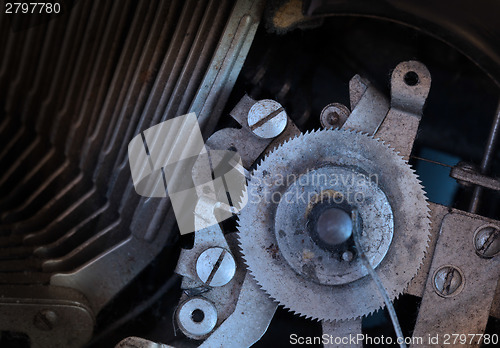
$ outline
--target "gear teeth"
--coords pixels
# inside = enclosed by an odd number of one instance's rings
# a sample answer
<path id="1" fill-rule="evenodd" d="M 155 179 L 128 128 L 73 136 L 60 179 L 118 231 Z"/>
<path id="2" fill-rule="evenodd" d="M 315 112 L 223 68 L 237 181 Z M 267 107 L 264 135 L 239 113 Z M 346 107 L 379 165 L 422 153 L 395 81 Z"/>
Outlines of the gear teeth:
<path id="1" fill-rule="evenodd" d="M 417 264 L 417 258 L 413 263 L 413 267 L 404 279 L 405 283 L 404 288 L 388 288 L 392 301 L 399 299 L 413 279 L 418 273 L 422 267 L 430 246 L 430 235 L 429 231 L 431 226 L 430 213 L 431 212 L 426 194 L 419 176 L 398 151 L 382 140 L 372 135 L 354 130 L 336 129 L 315 129 L 305 133 L 297 134 L 276 145 L 272 150 L 267 152 L 256 165 L 248 181 L 248 187 L 252 186 L 252 179 L 264 171 L 275 155 L 282 148 L 286 148 L 281 152 L 295 149 L 290 144 L 300 141 L 305 143 L 310 137 L 317 144 L 323 135 L 325 140 L 333 139 L 336 134 L 340 134 L 341 144 L 345 143 L 349 146 L 347 139 L 355 137 L 354 142 L 367 147 L 367 151 L 379 151 L 388 150 L 392 155 L 390 164 L 404 166 L 402 173 L 414 179 L 416 184 L 415 188 L 417 195 L 413 198 L 417 203 L 419 198 L 425 202 L 421 207 L 420 221 L 423 230 L 428 231 L 425 240 L 420 239 L 419 243 L 418 256 L 422 255 Z M 290 312 L 305 318 L 313 320 L 332 322 L 352 320 L 366 317 L 385 307 L 383 303 L 377 307 L 373 305 L 366 305 L 366 308 L 354 313 L 343 313 L 338 318 L 320 317 L 311 312 L 306 311 L 303 313 L 293 308 L 296 303 L 284 301 L 283 295 L 277 290 L 267 289 L 270 285 L 269 280 L 263 281 L 259 278 L 265 270 L 260 268 L 252 269 L 252 258 L 245 250 L 253 240 L 242 233 L 254 233 L 256 219 L 249 218 L 251 213 L 245 213 L 246 206 L 239 214 L 237 222 L 237 245 L 241 252 L 245 266 L 258 285 L 273 301 L 277 302 Z M 366 145 L 366 139 L 373 141 L 375 145 L 371 149 L 372 144 Z"/>

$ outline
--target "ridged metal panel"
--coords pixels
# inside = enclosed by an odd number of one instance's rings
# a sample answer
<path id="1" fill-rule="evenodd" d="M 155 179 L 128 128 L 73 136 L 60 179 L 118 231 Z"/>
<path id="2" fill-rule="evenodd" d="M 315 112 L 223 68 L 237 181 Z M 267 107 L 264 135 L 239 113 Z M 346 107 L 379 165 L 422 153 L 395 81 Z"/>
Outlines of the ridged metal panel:
<path id="1" fill-rule="evenodd" d="M 25 284 L 34 283 L 70 286 L 88 266 L 97 264 L 113 253 L 136 253 L 137 262 L 124 263 L 119 284 L 111 284 L 105 269 L 87 283 L 93 288 L 97 279 L 102 279 L 102 287 L 114 288 L 97 295 L 87 294 L 94 310 L 98 310 L 152 259 L 172 233 L 175 222 L 168 199 L 145 199 L 136 194 L 131 181 L 127 149 L 129 141 L 137 134 L 160 122 L 206 107 L 215 121 L 222 110 L 204 104 L 208 96 L 226 101 L 229 93 L 213 93 L 215 80 L 226 81 L 229 92 L 241 66 L 256 29 L 262 8 L 260 1 L 199 0 L 141 1 L 77 1 L 71 11 L 38 25 L 28 16 L 15 18 L 24 29 L 15 31 L 14 20 L 0 15 L 0 42 L 8 53 L 0 56 L 0 169 L 0 284 Z M 226 27 L 226 41 L 220 39 Z M 222 58 L 220 66 L 215 66 L 216 60 Z M 80 283 L 87 281 L 83 274 Z M 208 92 L 200 97 L 200 90 Z"/>

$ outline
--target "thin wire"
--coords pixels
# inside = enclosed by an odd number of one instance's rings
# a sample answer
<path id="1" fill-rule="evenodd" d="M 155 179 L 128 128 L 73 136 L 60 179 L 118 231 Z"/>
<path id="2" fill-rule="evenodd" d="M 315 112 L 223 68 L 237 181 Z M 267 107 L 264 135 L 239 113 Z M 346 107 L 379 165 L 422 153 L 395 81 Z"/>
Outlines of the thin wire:
<path id="1" fill-rule="evenodd" d="M 402 348 L 406 348 L 406 344 L 404 342 L 404 338 L 394 307 L 384 286 L 381 280 L 376 273 L 370 263 L 366 255 L 361 246 L 360 239 L 360 233 L 358 213 L 357 209 L 352 210 L 353 230 L 353 238 L 357 249 L 360 255 L 362 261 L 376 285 L 380 294 L 384 300 L 390 316 L 394 329 L 399 341 L 400 341 L 399 346 Z"/>
<path id="2" fill-rule="evenodd" d="M 413 158 L 424 161 L 435 164 L 446 167 L 451 168 L 453 168 L 453 166 L 439 162 L 423 158 L 411 155 L 410 157 Z"/>

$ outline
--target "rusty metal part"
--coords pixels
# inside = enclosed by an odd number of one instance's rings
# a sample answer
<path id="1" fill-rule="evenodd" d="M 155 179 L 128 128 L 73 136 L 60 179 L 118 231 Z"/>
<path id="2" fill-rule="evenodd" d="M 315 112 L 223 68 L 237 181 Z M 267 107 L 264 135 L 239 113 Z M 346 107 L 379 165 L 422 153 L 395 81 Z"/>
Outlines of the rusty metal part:
<path id="1" fill-rule="evenodd" d="M 194 243 L 191 249 L 182 251 L 178 261 L 176 272 L 184 277 L 181 287 L 185 290 L 180 302 L 187 301 L 194 296 L 202 295 L 206 299 L 211 301 L 216 308 L 218 317 L 213 331 L 203 343 L 206 347 L 217 346 L 224 342 L 245 346 L 249 346 L 257 341 L 265 332 L 273 316 L 277 306 L 265 293 L 260 290 L 255 282 L 247 273 L 243 264 L 234 239 L 234 234 L 224 234 L 217 223 L 210 227 L 196 230 Z M 231 116 L 243 127 L 239 129 L 226 128 L 217 132 L 208 139 L 207 144 L 209 148 L 219 150 L 230 149 L 242 151 L 242 158 L 244 167 L 250 167 L 266 148 L 276 142 L 280 143 L 287 137 L 297 132 L 297 128 L 288 117 L 285 130 L 275 139 L 263 139 L 255 135 L 251 130 L 247 120 L 249 111 L 256 101 L 245 95 L 232 111 Z M 234 276 L 226 284 L 208 284 L 200 275 L 199 268 L 206 268 L 209 264 L 197 262 L 206 250 L 231 250 L 234 256 L 236 270 Z M 203 209 L 203 214 L 195 214 L 195 226 L 197 226 L 197 220 L 214 214 L 215 206 L 209 204 L 202 206 L 198 204 L 196 209 Z M 246 330 L 238 329 L 242 322 L 248 323 Z M 194 173 L 196 178 L 195 168 L 193 168 Z M 203 335 L 196 338 L 204 338 Z"/>
<path id="2" fill-rule="evenodd" d="M 229 283 L 214 288 L 206 285 L 198 280 L 196 256 L 203 254 L 203 250 L 207 248 L 226 248 L 237 252 L 236 241 L 231 234 L 224 236 L 220 227 L 217 225 L 207 229 L 196 231 L 194 245 L 192 249 L 182 251 L 178 263 L 176 272 L 184 276 L 182 286 L 184 293 L 181 302 L 201 295 L 206 300 L 210 300 L 217 312 L 217 318 L 212 334 L 195 335 L 188 333 L 190 337 L 199 339 L 206 338 L 205 342 L 206 346 L 220 345 L 220 341 L 230 340 L 254 343 L 263 335 L 269 324 L 277 305 L 270 300 L 257 286 L 247 273 L 240 257 L 236 256 L 236 274 Z M 237 329 L 243 321 L 249 324 L 246 330 Z"/>
<path id="3" fill-rule="evenodd" d="M 321 21 L 315 20 L 311 23 L 310 17 L 304 15 L 303 10 L 303 0 L 286 0 L 282 1 L 276 2 L 277 6 L 275 5 L 268 11 L 267 18 L 268 23 L 266 23 L 269 28 L 280 33 L 283 33 L 298 27 L 301 28 L 315 27 L 322 23 Z"/>
<path id="4" fill-rule="evenodd" d="M 229 244 L 218 225 L 195 232 L 195 242 L 192 249 L 182 250 L 177 264 L 176 273 L 183 276 L 181 287 L 184 291 L 184 295 L 181 298 L 181 302 L 193 296 L 201 295 L 214 304 L 218 314 L 217 327 L 221 324 L 234 310 L 239 292 L 246 272 L 240 258 L 237 254 L 237 250 L 234 240 L 234 236 L 229 238 Z M 236 268 L 234 277 L 225 285 L 213 287 L 201 281 L 197 273 L 197 258 L 202 254 L 204 250 L 215 247 L 223 248 L 227 250 L 231 250 L 235 256 Z"/>
<path id="5" fill-rule="evenodd" d="M 401 156 L 407 160 L 409 158 L 417 132 L 425 102 L 429 92 L 431 83 L 431 77 L 429 71 L 422 63 L 415 61 L 409 61 L 398 64 L 392 73 L 391 78 L 391 107 L 387 115 L 376 133 L 376 137 L 381 139 L 399 152 Z"/>
<path id="6" fill-rule="evenodd" d="M 351 129 L 372 135 L 377 131 L 388 112 L 390 105 L 385 95 L 379 91 L 368 81 L 362 78 L 358 75 L 355 75 L 349 82 L 349 89 L 351 108 L 352 111 L 349 117 L 343 126 L 346 129 Z"/>
<path id="7" fill-rule="evenodd" d="M 423 297 L 428 276 L 429 278 L 431 264 L 441 228 L 442 219 L 451 212 L 448 207 L 433 203 L 430 203 L 431 217 L 431 226 L 429 247 L 423 262 L 416 276 L 412 280 L 405 292 L 411 295 L 419 297 Z M 490 315 L 496 318 L 500 318 L 500 286 L 496 288 L 495 295 L 491 309 Z M 481 227 L 491 226 L 488 223 Z M 480 226 L 477 231 L 481 230 Z M 461 212 L 456 210 L 451 210 L 454 211 Z M 476 236 L 477 232 L 473 235 Z M 476 241 L 474 238 L 474 244 Z"/>
<path id="8" fill-rule="evenodd" d="M 354 110 L 357 105 L 368 88 L 371 84 L 369 80 L 363 78 L 359 75 L 354 75 L 349 82 L 349 87 L 350 109 Z M 389 105 L 389 103 L 386 104 Z M 388 105 L 387 108 L 388 110 Z"/>
<path id="9" fill-rule="evenodd" d="M 255 135 L 251 130 L 248 124 L 247 118 L 250 110 L 256 101 L 245 95 L 233 109 L 230 114 L 241 126 L 241 129 L 233 128 L 225 128 L 216 132 L 210 136 L 205 145 L 211 149 L 226 150 L 232 149 L 238 153 L 242 160 L 244 168 L 249 168 L 260 154 L 268 147 L 272 140 L 271 138 L 261 138 Z"/>
<path id="10" fill-rule="evenodd" d="M 496 289 L 494 298 L 492 304 L 490 314 L 492 317 L 499 318 L 500 320 L 500 281 L 497 285 L 497 289 Z"/>
<path id="11" fill-rule="evenodd" d="M 461 162 L 452 168 L 450 172 L 450 176 L 454 178 L 461 184 L 466 186 L 475 185 L 485 188 L 493 190 L 500 191 L 500 180 L 481 174 L 480 171 L 471 164 L 462 162 Z"/>
<path id="12" fill-rule="evenodd" d="M 320 122 L 323 128 L 338 128 L 342 127 L 347 120 L 350 114 L 350 110 L 345 106 L 339 103 L 331 103 L 324 107 L 321 112 L 320 117 Z"/>
<path id="13" fill-rule="evenodd" d="M 235 244 L 231 234 L 224 235 L 219 225 L 216 224 L 208 228 L 196 229 L 194 244 L 191 249 L 182 251 L 177 264 L 176 272 L 184 277 L 182 285 L 184 294 L 180 301 L 186 301 L 193 296 L 203 295 L 205 299 L 212 301 L 218 313 L 218 317 L 214 332 L 205 341 L 205 346 L 220 345 L 219 340 L 227 340 L 229 329 L 232 339 L 245 345 L 245 341 L 254 343 L 264 334 L 277 306 L 259 288 L 257 291 L 254 280 L 247 276 Z M 234 119 L 241 124 L 242 129 L 235 129 L 229 128 L 218 131 L 208 139 L 207 144 L 210 149 L 235 149 L 242 152 L 243 165 L 248 168 L 273 141 L 272 139 L 263 139 L 255 135 L 251 130 L 247 120 L 250 108 L 257 102 L 245 95 L 231 113 Z M 208 250 L 217 249 L 232 250 L 235 256 L 236 266 L 235 276 L 226 283 L 213 287 L 214 284 L 207 284 L 200 276 L 199 267 L 207 267 L 206 263 L 200 264 L 197 260 Z M 199 214 L 195 214 L 195 226 L 197 226 L 197 220 L 214 214 L 214 206 L 201 207 L 197 205 L 196 209 L 204 209 L 203 217 Z M 284 133 L 274 141 L 282 141 L 282 137 L 296 131 L 295 127 L 289 118 Z M 249 330 L 244 332 L 235 328 L 241 325 L 241 320 L 250 323 Z M 235 331 L 240 332 L 240 336 L 235 336 Z"/>
<path id="14" fill-rule="evenodd" d="M 207 140 L 206 144 L 210 149 L 227 150 L 232 149 L 240 155 L 244 168 L 249 168 L 261 154 L 274 148 L 284 141 L 296 135 L 300 134 L 299 130 L 292 120 L 287 116 L 286 128 L 275 138 L 261 138 L 255 135 L 251 130 L 248 124 L 248 116 L 250 109 L 257 102 L 247 95 L 244 95 L 230 113 L 231 117 L 237 121 L 241 125 L 241 129 L 233 128 L 225 128 L 216 132 Z"/>
<path id="15" fill-rule="evenodd" d="M 483 218 L 479 216 L 459 211 L 453 211 L 444 216 L 440 227 L 440 231 L 429 272 L 415 328 L 413 335 L 417 337 L 434 336 L 438 334 L 442 339 L 445 334 L 455 333 L 460 334 L 480 334 L 484 333 L 500 272 L 499 258 L 483 258 L 477 255 L 473 243 L 473 236 L 475 231 L 486 223 L 498 226 L 498 222 Z M 438 285 L 436 287 L 436 278 L 441 270 L 446 269 L 446 274 L 449 274 L 450 265 L 459 270 L 461 281 L 460 286 L 455 280 L 455 270 L 452 279 L 445 277 L 438 281 Z M 443 280 L 444 290 L 448 291 L 457 290 L 447 296 L 443 296 L 440 284 Z M 467 346 L 474 347 L 479 347 L 478 336 L 471 343 L 467 340 Z M 444 342 L 441 338 L 437 346 L 446 347 Z M 450 254 L 450 248 L 454 250 Z"/>
<path id="16" fill-rule="evenodd" d="M 175 272 L 183 276 L 181 288 L 185 291 L 179 302 L 183 303 L 196 296 L 202 295 L 205 300 L 210 301 L 213 305 L 217 314 L 217 318 L 212 329 L 216 328 L 220 325 L 234 312 L 237 300 L 246 272 L 236 247 L 234 239 L 230 234 L 225 236 L 218 224 L 214 224 L 209 227 L 195 230 L 195 237 L 192 249 L 182 249 Z M 208 272 L 201 272 L 202 268 L 207 269 L 209 264 L 199 262 L 200 258 L 208 250 L 222 250 L 231 251 L 234 256 L 234 274 L 230 278 L 225 277 L 224 282 L 220 282 L 213 287 L 214 284 L 208 284 L 204 279 L 204 274 L 209 273 L 208 279 L 212 274 L 212 269 Z M 202 205 L 198 204 L 196 209 L 203 209 L 203 214 L 195 213 L 195 227 L 200 225 L 197 220 L 204 219 L 211 215 L 215 215 L 215 205 Z M 199 339 L 208 336 L 208 332 L 201 335 L 189 336 Z M 185 319 L 177 317 L 177 321 Z M 218 256 L 223 255 L 219 251 Z M 211 281 L 216 274 L 214 273 Z"/>
<path id="17" fill-rule="evenodd" d="M 285 143 L 267 156 L 253 174 L 249 186 L 249 204 L 240 212 L 239 226 L 239 237 L 247 265 L 257 281 L 269 295 L 294 312 L 308 317 L 331 320 L 340 320 L 359 317 L 379 308 L 383 303 L 373 290 L 370 279 L 366 277 L 344 285 L 337 286 L 319 285 L 317 281 L 300 276 L 287 264 L 280 251 L 274 218 L 278 203 L 267 202 L 265 198 L 286 190 L 287 185 L 272 185 L 273 180 L 290 173 L 295 174 L 297 178 L 308 169 L 315 169 L 330 164 L 349 166 L 360 169 L 365 173 L 376 173 L 392 207 L 397 207 L 397 212 L 394 216 L 394 237 L 388 252 L 378 267 L 378 272 L 386 285 L 392 299 L 401 293 L 416 272 L 423 258 L 428 239 L 429 220 L 427 216 L 428 210 L 422 188 L 411 170 L 404 161 L 385 145 L 365 135 L 341 130 L 325 130 L 299 136 Z M 412 233 L 417 225 L 420 234 Z M 384 158 L 374 162 L 373 158 Z M 398 178 L 395 184 L 393 177 Z"/>
<path id="18" fill-rule="evenodd" d="M 224 235 L 218 226 L 195 232 L 195 242 L 192 249 L 182 251 L 178 263 L 176 272 L 184 276 L 182 286 L 184 293 L 181 302 L 200 295 L 205 299 L 211 301 L 216 308 L 218 317 L 214 330 L 204 341 L 203 346 L 210 347 L 220 346 L 222 341 L 230 345 L 249 346 L 258 341 L 265 332 L 273 316 L 277 306 L 258 286 L 245 269 L 240 256 L 236 257 L 237 267 L 235 276 L 228 284 L 213 288 L 207 287 L 201 282 L 196 280 L 195 261 L 194 255 L 208 247 L 225 247 L 237 252 L 236 240 L 233 235 Z M 245 330 L 241 329 L 241 323 L 245 323 Z M 196 338 L 203 338 L 203 335 Z"/>

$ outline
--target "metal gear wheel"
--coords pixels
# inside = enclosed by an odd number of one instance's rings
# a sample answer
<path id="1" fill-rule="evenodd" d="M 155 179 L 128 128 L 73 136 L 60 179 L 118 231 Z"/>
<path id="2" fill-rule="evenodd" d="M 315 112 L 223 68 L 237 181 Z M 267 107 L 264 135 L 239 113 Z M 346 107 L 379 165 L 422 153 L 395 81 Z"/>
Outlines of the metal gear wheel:
<path id="1" fill-rule="evenodd" d="M 408 285 L 420 266 L 428 244 L 430 227 L 429 212 L 424 191 L 417 177 L 406 161 L 382 141 L 361 133 L 336 129 L 302 134 L 286 142 L 267 155 L 253 173 L 248 186 L 248 203 L 239 215 L 239 238 L 245 261 L 251 273 L 263 289 L 274 299 L 293 312 L 310 318 L 329 321 L 352 319 L 371 313 L 385 305 L 375 285 L 364 269 L 349 240 L 332 247 L 323 245 L 314 234 L 315 211 L 323 211 L 332 207 L 347 210 L 357 207 L 362 223 L 361 244 L 392 299 L 396 298 Z"/>

